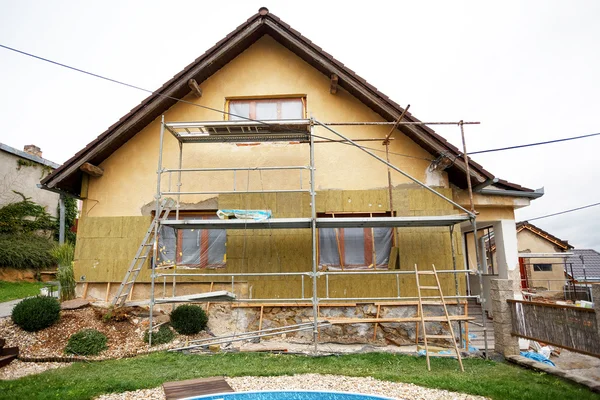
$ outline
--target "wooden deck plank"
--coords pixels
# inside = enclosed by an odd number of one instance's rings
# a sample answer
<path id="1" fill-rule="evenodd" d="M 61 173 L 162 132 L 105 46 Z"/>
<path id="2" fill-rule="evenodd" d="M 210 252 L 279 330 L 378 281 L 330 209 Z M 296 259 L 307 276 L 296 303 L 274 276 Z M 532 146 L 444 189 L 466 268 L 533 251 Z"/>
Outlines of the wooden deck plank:
<path id="1" fill-rule="evenodd" d="M 163 383 L 163 389 L 167 400 L 173 400 L 196 396 L 221 393 L 234 392 L 234 391 L 229 385 L 223 377 L 211 377 L 209 378 L 203 378 L 180 381 Z"/>

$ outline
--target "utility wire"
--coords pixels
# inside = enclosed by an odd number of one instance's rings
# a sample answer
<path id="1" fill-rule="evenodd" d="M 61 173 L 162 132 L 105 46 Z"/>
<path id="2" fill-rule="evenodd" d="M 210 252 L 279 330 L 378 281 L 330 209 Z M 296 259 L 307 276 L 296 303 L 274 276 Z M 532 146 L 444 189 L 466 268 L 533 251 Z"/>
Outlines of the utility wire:
<path id="1" fill-rule="evenodd" d="M 0 43 L 0 48 L 2 48 L 55 65 L 81 73 L 117 84 L 145 92 L 150 94 L 169 99 L 189 105 L 205 109 L 226 115 L 243 119 L 248 121 L 257 122 L 265 125 L 270 126 L 268 123 L 232 113 L 222 110 L 202 105 L 147 89 L 131 84 L 94 73 L 55 61 L 20 50 L 1 44 Z M 428 161 L 433 161 L 431 159 L 392 152 L 390 154 L 411 158 L 422 159 Z M 313 134 L 314 137 L 332 142 L 341 143 L 349 145 L 351 143 L 339 142 L 329 138 L 316 135 Z M 370 150 L 383 152 L 384 150 L 369 148 Z"/>
<path id="2" fill-rule="evenodd" d="M 578 136 L 559 139 L 548 141 L 527 144 L 493 149 L 469 152 L 469 156 L 472 155 L 485 153 L 515 149 L 528 147 L 548 144 L 561 142 L 590 137 L 596 136 L 600 135 L 600 133 L 594 133 L 590 134 Z"/>
<path id="3" fill-rule="evenodd" d="M 589 208 L 600 205 L 600 201 L 599 203 L 596 203 L 576 208 L 559 212 L 546 215 L 530 219 L 525 220 L 527 221 L 531 221 L 549 217 L 553 216 L 560 215 L 571 212 Z"/>

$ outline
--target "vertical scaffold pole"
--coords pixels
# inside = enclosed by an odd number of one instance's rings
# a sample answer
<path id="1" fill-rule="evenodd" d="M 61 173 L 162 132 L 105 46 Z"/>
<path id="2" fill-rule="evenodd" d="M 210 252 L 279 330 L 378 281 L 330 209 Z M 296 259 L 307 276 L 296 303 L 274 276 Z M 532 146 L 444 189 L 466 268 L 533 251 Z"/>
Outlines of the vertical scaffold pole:
<path id="1" fill-rule="evenodd" d="M 484 336 L 485 352 L 485 358 L 488 359 L 488 350 L 487 335 L 485 311 L 486 305 L 486 300 L 484 295 L 483 282 L 483 264 L 481 261 L 481 256 L 479 248 L 476 218 L 476 213 L 474 203 L 471 179 L 469 162 L 468 157 L 464 132 L 464 125 L 462 119 L 459 123 L 463 147 L 463 154 L 466 170 L 466 176 L 471 210 L 472 216 L 471 221 L 473 229 L 475 251 L 476 255 L 477 271 L 482 309 L 482 327 Z"/>
<path id="2" fill-rule="evenodd" d="M 313 133 L 314 127 L 314 122 L 311 117 L 310 128 L 310 140 L 309 144 L 310 148 L 310 185 L 311 207 L 311 222 L 312 256 L 312 292 L 313 318 L 314 322 L 313 329 L 314 352 L 317 353 L 318 349 L 318 305 L 317 282 L 317 261 L 316 224 L 315 182 L 314 141 Z"/>
<path id="3" fill-rule="evenodd" d="M 161 121 L 158 162 L 157 177 L 157 191 L 155 196 L 156 200 L 156 209 L 155 213 L 156 222 L 154 228 L 155 232 L 154 232 L 153 255 L 151 265 L 151 280 L 149 312 L 149 346 L 152 346 L 153 313 L 155 298 L 154 290 L 155 284 L 156 265 L 158 258 L 158 235 L 160 227 L 160 223 L 159 221 L 161 209 L 160 210 L 161 192 L 162 159 L 163 150 L 164 130 L 164 116 L 163 114 Z"/>

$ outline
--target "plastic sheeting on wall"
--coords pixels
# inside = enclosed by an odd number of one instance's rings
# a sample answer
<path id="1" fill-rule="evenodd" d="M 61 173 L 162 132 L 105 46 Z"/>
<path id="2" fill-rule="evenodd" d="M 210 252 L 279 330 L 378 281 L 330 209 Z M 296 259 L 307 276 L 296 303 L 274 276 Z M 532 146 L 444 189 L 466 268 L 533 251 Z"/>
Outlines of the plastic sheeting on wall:
<path id="1" fill-rule="evenodd" d="M 226 262 L 226 230 L 222 229 L 209 230 L 205 229 L 181 229 L 177 230 L 170 227 L 162 226 L 159 235 L 159 239 L 158 243 L 159 247 L 159 266 L 175 266 L 179 268 L 217 268 L 224 267 Z M 183 219 L 198 219 L 198 216 L 183 216 Z M 202 216 L 201 219 L 216 219 L 216 216 Z"/>
<path id="2" fill-rule="evenodd" d="M 380 269 L 387 269 L 392 245 L 392 228 L 321 228 L 319 231 L 319 252 L 320 258 L 319 263 L 321 269 L 338 270 L 357 270 Z"/>

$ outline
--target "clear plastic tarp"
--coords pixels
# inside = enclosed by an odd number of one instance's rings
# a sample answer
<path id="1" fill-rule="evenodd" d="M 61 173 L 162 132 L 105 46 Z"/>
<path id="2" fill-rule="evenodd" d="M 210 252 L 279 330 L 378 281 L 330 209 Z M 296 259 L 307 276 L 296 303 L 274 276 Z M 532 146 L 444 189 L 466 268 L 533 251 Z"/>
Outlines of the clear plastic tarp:
<path id="1" fill-rule="evenodd" d="M 212 269 L 225 267 L 226 259 L 226 230 L 222 229 L 209 230 L 205 229 L 176 229 L 166 226 L 162 226 L 160 231 L 158 244 L 159 248 L 159 261 L 157 265 L 160 267 L 193 268 L 207 268 Z M 183 219 L 215 219 L 219 217 L 206 215 L 201 216 L 195 215 L 179 216 Z"/>
<path id="2" fill-rule="evenodd" d="M 319 253 L 320 257 L 319 264 L 321 270 L 327 269 L 332 271 L 341 270 L 364 270 L 375 269 L 384 270 L 388 268 L 389 257 L 392 245 L 392 228 L 320 228 L 319 233 Z"/>

